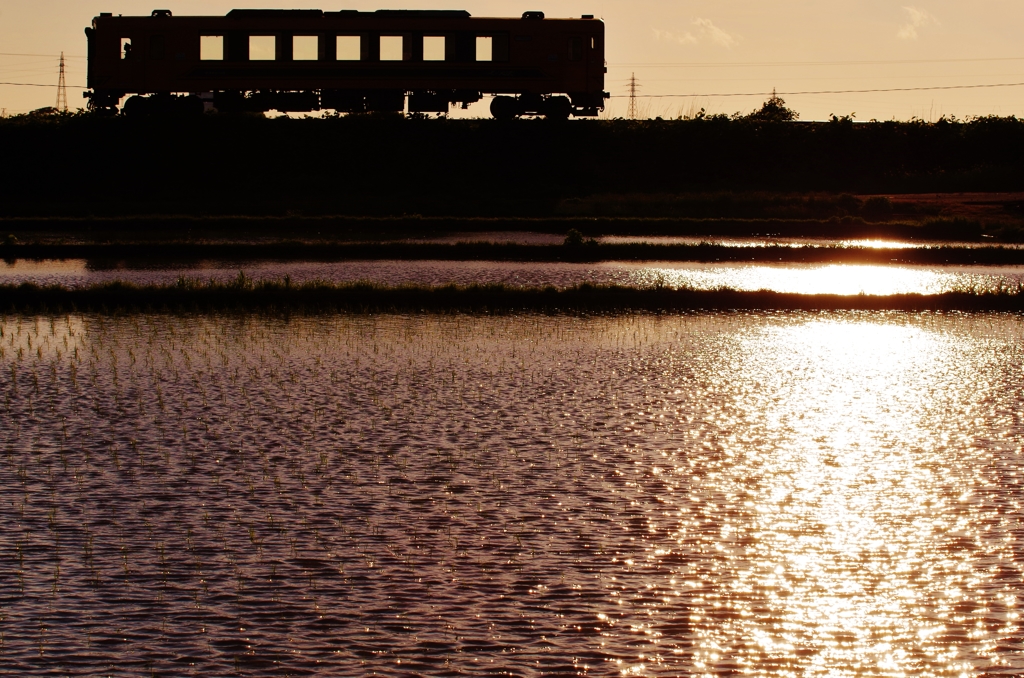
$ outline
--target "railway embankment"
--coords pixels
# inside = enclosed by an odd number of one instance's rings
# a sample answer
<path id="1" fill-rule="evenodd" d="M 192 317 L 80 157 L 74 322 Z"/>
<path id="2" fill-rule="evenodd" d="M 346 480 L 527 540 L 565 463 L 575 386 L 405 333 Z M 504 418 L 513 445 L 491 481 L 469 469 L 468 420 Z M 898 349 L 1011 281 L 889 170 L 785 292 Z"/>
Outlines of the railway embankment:
<path id="1" fill-rule="evenodd" d="M 209 115 L 187 120 L 108 118 L 86 115 L 21 117 L 0 120 L 0 144 L 8 160 L 0 168 L 0 217 L 116 217 L 152 215 L 279 217 L 310 216 L 506 218 L 625 217 L 700 219 L 860 219 L 873 223 L 949 215 L 951 194 L 1002 192 L 1005 198 L 982 215 L 966 214 L 983 225 L 1024 219 L 1024 201 L 1009 196 L 1024 189 L 1024 120 L 1008 117 L 902 122 L 858 122 L 846 117 L 824 122 L 775 122 L 720 116 L 689 120 L 493 121 L 357 116 L 311 119 L 269 119 L 258 116 Z M 898 197 L 931 194 L 923 203 Z"/>

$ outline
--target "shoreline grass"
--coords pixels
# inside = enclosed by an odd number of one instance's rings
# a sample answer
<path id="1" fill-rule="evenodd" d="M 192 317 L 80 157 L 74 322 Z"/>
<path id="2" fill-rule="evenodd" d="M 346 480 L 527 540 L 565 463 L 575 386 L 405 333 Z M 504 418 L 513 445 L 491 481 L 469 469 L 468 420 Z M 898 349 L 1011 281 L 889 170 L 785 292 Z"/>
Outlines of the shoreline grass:
<path id="1" fill-rule="evenodd" d="M 961 291 L 931 295 L 907 294 L 880 296 L 865 295 L 803 294 L 763 291 L 669 289 L 663 287 L 637 288 L 614 285 L 582 284 L 567 288 L 543 287 L 517 287 L 500 284 L 424 286 L 418 285 L 388 286 L 365 282 L 336 284 L 319 280 L 295 285 L 289 279 L 254 281 L 242 274 L 234 281 L 225 283 L 182 278 L 175 284 L 163 286 L 114 282 L 86 287 L 42 286 L 30 283 L 0 286 L 0 310 L 12 312 L 165 312 L 252 311 L 317 313 L 326 312 L 462 312 L 487 313 L 542 312 L 672 312 L 729 310 L 867 310 L 995 312 L 1024 312 L 1024 285 L 993 292 Z"/>
<path id="2" fill-rule="evenodd" d="M 711 242 L 687 244 L 629 243 L 622 244 L 540 245 L 482 242 L 461 242 L 448 244 L 407 242 L 334 244 L 325 243 L 277 242 L 256 244 L 179 243 L 163 244 L 33 244 L 0 246 L 0 255 L 5 261 L 86 259 L 94 269 L 102 269 L 114 261 L 120 267 L 124 262 L 189 264 L 201 261 L 243 262 L 264 261 L 428 260 L 447 261 L 550 262 L 587 263 L 606 261 L 656 261 L 744 263 L 872 264 L 1024 266 L 1024 249 L 994 245 L 977 246 L 931 245 L 907 248 L 876 248 L 853 246 L 799 246 L 777 245 L 734 247 Z"/>

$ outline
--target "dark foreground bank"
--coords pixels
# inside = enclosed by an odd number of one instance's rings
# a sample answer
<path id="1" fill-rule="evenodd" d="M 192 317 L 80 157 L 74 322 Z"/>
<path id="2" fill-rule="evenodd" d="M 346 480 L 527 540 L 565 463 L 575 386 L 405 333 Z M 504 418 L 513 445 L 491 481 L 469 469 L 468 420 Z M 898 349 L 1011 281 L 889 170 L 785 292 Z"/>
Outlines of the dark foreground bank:
<path id="1" fill-rule="evenodd" d="M 183 279 L 171 286 L 140 286 L 119 282 L 74 289 L 58 286 L 40 286 L 28 283 L 15 286 L 0 286 L 0 309 L 15 313 L 56 313 L 86 311 L 114 312 L 155 311 L 181 312 L 229 310 L 283 312 L 506 312 L 528 311 L 551 312 L 613 312 L 628 311 L 669 312 L 711 310 L 887 310 L 910 311 L 977 311 L 1024 312 L 1024 290 L 1020 286 L 998 292 L 955 292 L 932 295 L 909 294 L 882 296 L 809 295 L 763 291 L 752 292 L 731 290 L 698 291 L 583 284 L 568 288 L 542 287 L 516 287 L 503 285 L 383 286 L 370 283 L 337 284 L 314 282 L 294 286 L 289 280 L 255 282 L 240 274 L 238 280 L 227 284 Z"/>
<path id="2" fill-rule="evenodd" d="M 967 191 L 1018 191 L 1024 189 L 1024 120 L 990 117 L 962 121 L 856 123 L 847 117 L 825 122 L 786 122 L 718 116 L 695 120 L 580 121 L 558 124 L 543 120 L 522 120 L 507 124 L 491 120 L 427 120 L 360 116 L 300 120 L 220 115 L 177 121 L 73 116 L 0 119 L 0 145 L 8 161 L 0 165 L 0 215 L 247 214 L 305 214 L 548 215 L 559 212 L 588 213 L 641 209 L 646 213 L 683 210 L 695 216 L 751 215 L 746 202 L 645 205 L 636 195 L 717 191 L 900 193 Z M 799 208 L 825 214 L 885 211 L 884 203 L 861 207 L 820 201 Z M 590 198 L 610 194 L 634 196 L 625 201 L 595 202 Z M 769 208 L 795 209 L 775 201 Z"/>

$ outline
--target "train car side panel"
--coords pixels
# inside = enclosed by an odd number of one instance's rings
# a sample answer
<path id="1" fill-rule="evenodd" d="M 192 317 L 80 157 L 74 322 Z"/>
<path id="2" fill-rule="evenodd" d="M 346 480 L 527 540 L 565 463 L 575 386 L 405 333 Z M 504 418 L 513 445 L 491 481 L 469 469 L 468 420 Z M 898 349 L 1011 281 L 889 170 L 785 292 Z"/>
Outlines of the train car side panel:
<path id="1" fill-rule="evenodd" d="M 253 103 L 255 94 L 262 93 L 264 103 L 270 102 L 274 93 L 328 93 L 327 100 L 398 92 L 465 103 L 489 94 L 548 98 L 552 95 L 567 95 L 580 115 L 595 114 L 604 104 L 604 23 L 593 19 L 473 18 L 464 12 L 435 11 L 323 12 L 316 10 L 235 10 L 223 17 L 171 17 L 166 12 L 149 17 L 96 16 L 89 34 L 89 82 L 94 100 L 117 98 L 126 94 L 155 95 L 179 92 L 210 93 L 235 94 Z"/>

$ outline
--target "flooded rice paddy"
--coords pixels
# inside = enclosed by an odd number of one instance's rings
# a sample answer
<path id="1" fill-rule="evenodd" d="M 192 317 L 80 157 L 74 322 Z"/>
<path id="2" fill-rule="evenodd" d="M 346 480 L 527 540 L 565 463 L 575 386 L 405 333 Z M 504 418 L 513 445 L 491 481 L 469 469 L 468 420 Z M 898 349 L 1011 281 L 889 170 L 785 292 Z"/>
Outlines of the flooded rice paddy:
<path id="1" fill-rule="evenodd" d="M 954 291 L 993 291 L 1018 287 L 1024 280 L 1022 267 L 822 264 L 767 264 L 676 262 L 643 262 L 555 263 L 470 261 L 354 261 L 332 262 L 204 262 L 186 266 L 173 264 L 117 262 L 94 263 L 83 260 L 19 260 L 12 263 L 0 262 L 0 285 L 28 282 L 76 287 L 119 280 L 142 284 L 172 284 L 182 277 L 226 282 L 235 279 L 241 269 L 254 280 L 290 278 L 296 284 L 319 279 L 334 282 L 370 281 L 390 285 L 413 284 L 427 285 L 487 283 L 502 283 L 507 285 L 568 287 L 579 283 L 614 284 L 639 287 L 664 286 L 669 288 L 758 290 L 765 289 L 779 292 L 886 295 L 910 293 L 933 294 Z"/>
<path id="2" fill-rule="evenodd" d="M 909 240 L 885 238 L 837 238 L 803 237 L 736 236 L 603 235 L 593 238 L 602 244 L 621 244 L 644 243 L 658 245 L 688 245 L 711 244 L 728 247 L 770 247 L 777 246 L 800 247 L 844 247 L 902 249 L 941 246 L 978 247 L 989 246 L 992 242 L 936 240 Z M 401 239 L 405 242 L 451 244 L 462 242 L 488 242 L 539 245 L 560 245 L 566 237 L 562 234 L 527 231 L 492 231 L 488 232 L 457 232 L 443 235 Z M 1013 244 L 1003 244 L 1008 247 L 1018 247 Z"/>
<path id="3" fill-rule="evenodd" d="M 0 675 L 264 675 L 1011 676 L 1024 672 L 1020 611 L 1024 572 L 1024 320 L 1007 315 L 765 313 L 670 316 L 329 316 L 286 319 L 235 315 L 9 316 L 0 320 L 0 520 Z"/>

